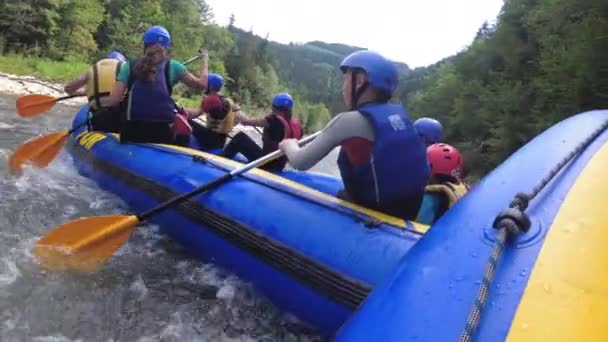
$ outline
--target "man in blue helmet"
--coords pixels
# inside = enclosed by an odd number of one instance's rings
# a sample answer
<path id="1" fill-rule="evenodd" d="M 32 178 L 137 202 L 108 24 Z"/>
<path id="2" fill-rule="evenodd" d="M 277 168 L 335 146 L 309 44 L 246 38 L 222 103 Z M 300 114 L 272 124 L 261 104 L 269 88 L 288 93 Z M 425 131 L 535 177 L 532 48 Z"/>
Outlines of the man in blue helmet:
<path id="1" fill-rule="evenodd" d="M 285 139 L 300 139 L 303 134 L 302 128 L 300 123 L 294 116 L 292 112 L 294 103 L 290 94 L 283 92 L 274 96 L 272 100 L 272 112 L 263 118 L 250 118 L 239 112 L 236 113 L 237 122 L 243 125 L 263 127 L 262 138 L 262 147 L 258 146 L 245 132 L 240 132 L 234 136 L 228 145 L 226 146 L 222 155 L 228 158 L 232 158 L 238 153 L 242 153 L 251 162 L 277 150 L 279 142 Z M 287 162 L 287 158 L 283 156 L 265 164 L 260 168 L 271 171 L 282 171 Z"/>
<path id="2" fill-rule="evenodd" d="M 296 169 L 305 170 L 310 168 L 337 146 L 341 146 L 338 161 L 339 168 L 345 188 L 337 196 L 387 214 L 406 219 L 414 219 L 419 209 L 430 171 L 426 158 L 425 148 L 402 105 L 388 103 L 398 85 L 398 72 L 395 64 L 376 52 L 366 50 L 353 53 L 342 61 L 340 68 L 344 75 L 343 88 L 343 100 L 348 110 L 335 116 L 312 143 L 300 148 L 295 140 L 284 140 L 279 146 L 286 154 L 291 165 Z"/>
<path id="3" fill-rule="evenodd" d="M 64 88 L 65 92 L 71 95 L 87 95 L 90 112 L 89 129 L 98 131 L 115 132 L 119 132 L 120 128 L 121 113 L 125 108 L 120 104 L 116 106 L 111 106 L 111 93 L 114 88 L 117 76 L 123 63 L 126 62 L 126 58 L 118 51 L 113 51 L 104 58 L 98 61 L 90 67 L 88 71 L 82 74 L 79 78 L 68 83 Z M 84 91 L 80 90 L 84 86 Z"/>
<path id="4" fill-rule="evenodd" d="M 173 88 L 179 81 L 192 88 L 207 88 L 207 77 L 208 53 L 204 48 L 200 54 L 203 60 L 199 77 L 192 75 L 183 64 L 169 57 L 168 50 L 171 44 L 171 36 L 165 28 L 160 26 L 154 26 L 145 31 L 142 38 L 144 45 L 144 56 L 131 62 L 123 63 L 112 96 L 113 103 L 118 103 L 122 100 L 119 95 L 128 90 L 128 104 L 124 120 L 121 126 L 120 135 L 121 142 L 174 143 L 175 136 L 174 127 L 176 120 L 176 106 L 171 96 Z"/>
<path id="5" fill-rule="evenodd" d="M 427 147 L 440 142 L 442 136 L 443 128 L 440 122 L 434 119 L 426 117 L 422 117 L 414 121 L 414 127 L 422 140 Z"/>

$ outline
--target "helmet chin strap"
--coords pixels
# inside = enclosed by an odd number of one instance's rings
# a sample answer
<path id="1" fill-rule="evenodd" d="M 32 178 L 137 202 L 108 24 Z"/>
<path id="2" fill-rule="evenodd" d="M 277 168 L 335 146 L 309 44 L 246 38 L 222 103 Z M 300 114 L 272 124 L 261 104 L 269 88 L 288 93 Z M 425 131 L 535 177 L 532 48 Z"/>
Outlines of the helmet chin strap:
<path id="1" fill-rule="evenodd" d="M 357 75 L 360 71 L 354 68 L 351 74 L 351 102 L 349 110 L 354 110 L 358 108 L 358 103 L 361 96 L 368 86 L 368 84 L 367 79 L 362 86 L 357 89 L 356 78 L 357 80 Z"/>

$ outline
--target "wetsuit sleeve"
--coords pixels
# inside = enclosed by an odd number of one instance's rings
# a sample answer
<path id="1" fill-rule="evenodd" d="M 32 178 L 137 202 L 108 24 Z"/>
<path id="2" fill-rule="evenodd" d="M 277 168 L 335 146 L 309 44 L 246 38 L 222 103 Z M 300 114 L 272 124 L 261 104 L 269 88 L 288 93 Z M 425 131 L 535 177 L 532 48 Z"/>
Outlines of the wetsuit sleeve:
<path id="1" fill-rule="evenodd" d="M 178 61 L 174 60 L 171 60 L 170 63 L 171 72 L 170 77 L 170 82 L 172 86 L 174 86 L 180 81 L 181 81 L 185 74 L 186 74 L 187 70 L 186 66 L 182 63 Z"/>
<path id="2" fill-rule="evenodd" d="M 128 84 L 130 73 L 130 66 L 128 62 L 126 62 L 122 64 L 122 65 L 117 78 L 117 81 L 122 83 L 126 85 Z"/>
<path id="3" fill-rule="evenodd" d="M 295 143 L 286 144 L 284 150 L 291 165 L 298 170 L 306 170 L 312 167 L 336 147 L 348 138 L 357 137 L 363 138 L 373 142 L 374 138 L 374 131 L 370 122 L 358 111 L 340 113 L 326 125 L 322 132 L 309 144 L 301 148 Z"/>

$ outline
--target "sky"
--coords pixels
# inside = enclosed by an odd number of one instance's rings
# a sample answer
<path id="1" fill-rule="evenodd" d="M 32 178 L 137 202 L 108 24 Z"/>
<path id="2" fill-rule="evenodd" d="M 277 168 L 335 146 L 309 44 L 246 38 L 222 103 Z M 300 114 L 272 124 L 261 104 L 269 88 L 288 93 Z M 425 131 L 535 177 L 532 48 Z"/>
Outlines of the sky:
<path id="1" fill-rule="evenodd" d="M 503 0 L 308 0 L 205 0 L 212 9 L 217 24 L 226 26 L 231 13 L 235 15 L 235 25 L 245 30 L 252 28 L 254 33 L 263 37 L 268 33 L 271 40 L 283 43 L 303 43 L 314 40 L 352 45 L 376 51 L 391 59 L 408 64 L 411 68 L 430 65 L 467 47 L 484 21 L 493 23 L 503 4 Z"/>

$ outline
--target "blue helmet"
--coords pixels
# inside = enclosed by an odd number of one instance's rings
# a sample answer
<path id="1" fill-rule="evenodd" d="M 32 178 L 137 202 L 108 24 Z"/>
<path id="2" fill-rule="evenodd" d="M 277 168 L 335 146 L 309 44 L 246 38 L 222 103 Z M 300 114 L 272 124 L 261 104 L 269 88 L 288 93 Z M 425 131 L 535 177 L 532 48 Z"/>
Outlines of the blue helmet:
<path id="1" fill-rule="evenodd" d="M 223 77 L 221 75 L 214 73 L 209 73 L 208 76 L 208 82 L 207 80 L 209 90 L 218 91 L 223 87 L 224 83 Z"/>
<path id="2" fill-rule="evenodd" d="M 171 44 L 171 37 L 168 31 L 164 27 L 160 26 L 152 26 L 145 32 L 143 36 L 143 40 L 144 44 L 155 44 L 157 43 L 166 48 L 168 48 Z"/>
<path id="3" fill-rule="evenodd" d="M 351 54 L 344 59 L 340 65 L 340 68 L 344 74 L 348 68 L 360 68 L 366 72 L 369 84 L 375 88 L 387 92 L 391 97 L 398 85 L 399 77 L 397 67 L 394 63 L 381 55 L 379 53 L 367 50 L 362 50 Z"/>
<path id="4" fill-rule="evenodd" d="M 426 117 L 424 117 L 416 120 L 413 124 L 414 127 L 425 142 L 425 143 L 430 144 L 438 143 L 441 139 L 443 128 L 440 122 L 434 119 Z"/>
<path id="5" fill-rule="evenodd" d="M 126 59 L 124 55 L 117 51 L 113 51 L 107 55 L 106 58 L 113 59 L 115 59 L 122 62 L 126 62 Z"/>
<path id="6" fill-rule="evenodd" d="M 272 102 L 272 106 L 280 108 L 286 108 L 291 109 L 293 106 L 293 98 L 287 93 L 285 92 L 277 94 L 273 99 Z"/>

